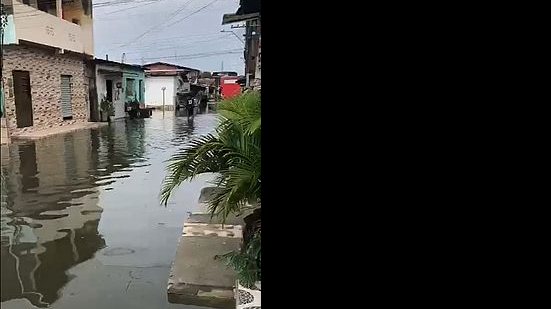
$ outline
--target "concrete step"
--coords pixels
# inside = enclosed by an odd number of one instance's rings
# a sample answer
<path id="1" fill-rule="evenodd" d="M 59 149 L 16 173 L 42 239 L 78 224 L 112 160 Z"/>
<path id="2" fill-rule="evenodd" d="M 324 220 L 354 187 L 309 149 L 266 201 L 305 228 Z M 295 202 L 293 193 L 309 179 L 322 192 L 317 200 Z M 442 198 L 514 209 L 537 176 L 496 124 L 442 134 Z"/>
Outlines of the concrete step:
<path id="1" fill-rule="evenodd" d="M 247 214 L 240 216 L 230 215 L 222 225 L 221 218 L 216 216 L 212 218 L 208 211 L 207 202 L 213 191 L 214 187 L 207 187 L 202 189 L 195 212 L 191 213 L 184 226 L 182 235 L 168 281 L 168 300 L 173 303 L 218 308 L 236 308 L 235 292 L 236 282 L 236 273 L 222 261 L 213 259 L 217 255 L 240 250 L 243 242 L 242 228 L 244 224 L 243 219 Z"/>
<path id="2" fill-rule="evenodd" d="M 240 225 L 227 225 L 199 223 L 185 223 L 180 241 L 168 281 L 168 298 L 169 302 L 189 305 L 202 306 L 214 308 L 235 308 L 234 290 L 236 277 L 235 272 L 226 266 L 221 260 L 214 260 L 214 256 L 240 249 L 242 241 L 242 231 Z"/>
<path id="3" fill-rule="evenodd" d="M 202 212 L 199 212 L 195 213 L 191 213 L 191 214 L 188 219 L 187 222 L 192 223 L 205 223 L 220 224 L 222 223 L 222 219 L 220 217 L 216 216 L 212 217 L 212 219 L 209 213 Z M 243 216 L 238 217 L 234 215 L 229 215 L 226 219 L 224 223 L 226 224 L 235 225 L 244 225 Z"/>

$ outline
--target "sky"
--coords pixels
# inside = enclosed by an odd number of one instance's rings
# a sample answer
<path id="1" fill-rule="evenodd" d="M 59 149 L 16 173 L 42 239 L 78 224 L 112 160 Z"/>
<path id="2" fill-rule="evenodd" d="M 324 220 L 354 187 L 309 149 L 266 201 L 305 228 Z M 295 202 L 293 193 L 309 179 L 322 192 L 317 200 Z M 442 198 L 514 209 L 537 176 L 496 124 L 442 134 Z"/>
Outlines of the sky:
<path id="1" fill-rule="evenodd" d="M 235 13 L 239 6 L 239 0 L 98 0 L 93 2 L 95 58 L 105 59 L 105 55 L 109 54 L 109 60 L 120 61 L 125 52 L 125 63 L 144 64 L 160 61 L 194 68 L 204 71 L 234 71 L 241 75 L 244 73 L 243 52 L 244 28 L 230 28 L 239 24 L 221 25 L 223 14 Z M 222 29 L 229 32 L 221 32 Z"/>

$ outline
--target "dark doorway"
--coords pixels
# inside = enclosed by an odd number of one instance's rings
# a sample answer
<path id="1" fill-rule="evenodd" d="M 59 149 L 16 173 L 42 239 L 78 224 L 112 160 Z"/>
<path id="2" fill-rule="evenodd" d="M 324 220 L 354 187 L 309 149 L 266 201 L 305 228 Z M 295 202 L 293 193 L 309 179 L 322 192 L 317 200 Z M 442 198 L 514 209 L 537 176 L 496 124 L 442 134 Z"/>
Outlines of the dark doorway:
<path id="1" fill-rule="evenodd" d="M 106 98 L 109 102 L 113 102 L 113 81 L 111 80 L 106 80 Z"/>
<path id="2" fill-rule="evenodd" d="M 16 111 L 17 127 L 20 128 L 26 127 L 33 126 L 33 117 L 32 102 L 31 93 L 30 76 L 28 71 L 13 71 L 13 80 L 15 100 Z"/>

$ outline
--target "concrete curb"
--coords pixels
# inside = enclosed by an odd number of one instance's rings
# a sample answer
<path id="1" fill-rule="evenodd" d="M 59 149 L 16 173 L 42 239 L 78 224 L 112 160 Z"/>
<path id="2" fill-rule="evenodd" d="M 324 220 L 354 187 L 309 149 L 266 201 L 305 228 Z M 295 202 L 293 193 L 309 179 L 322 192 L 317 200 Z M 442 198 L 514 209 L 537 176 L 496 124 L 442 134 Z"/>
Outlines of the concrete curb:
<path id="1" fill-rule="evenodd" d="M 38 140 L 52 136 L 62 134 L 68 133 L 84 129 L 93 129 L 108 125 L 108 123 L 104 122 L 90 122 L 86 123 L 82 123 L 56 127 L 32 132 L 21 133 L 17 134 L 12 134 L 11 137 L 12 140 Z"/>

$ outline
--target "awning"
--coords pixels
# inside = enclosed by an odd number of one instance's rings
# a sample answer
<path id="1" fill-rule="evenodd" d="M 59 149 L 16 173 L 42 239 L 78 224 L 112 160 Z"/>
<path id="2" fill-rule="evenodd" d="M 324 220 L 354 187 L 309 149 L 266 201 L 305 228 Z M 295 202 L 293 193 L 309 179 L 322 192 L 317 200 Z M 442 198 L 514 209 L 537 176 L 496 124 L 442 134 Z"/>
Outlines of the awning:
<path id="1" fill-rule="evenodd" d="M 104 69 L 98 69 L 98 73 L 100 74 L 121 75 L 122 75 L 123 72 L 119 70 L 113 69 L 114 70 Z"/>
<path id="2" fill-rule="evenodd" d="M 261 18 L 260 17 L 260 13 L 252 13 L 250 14 L 224 14 L 223 16 L 222 25 L 239 22 L 257 19 Z"/>

